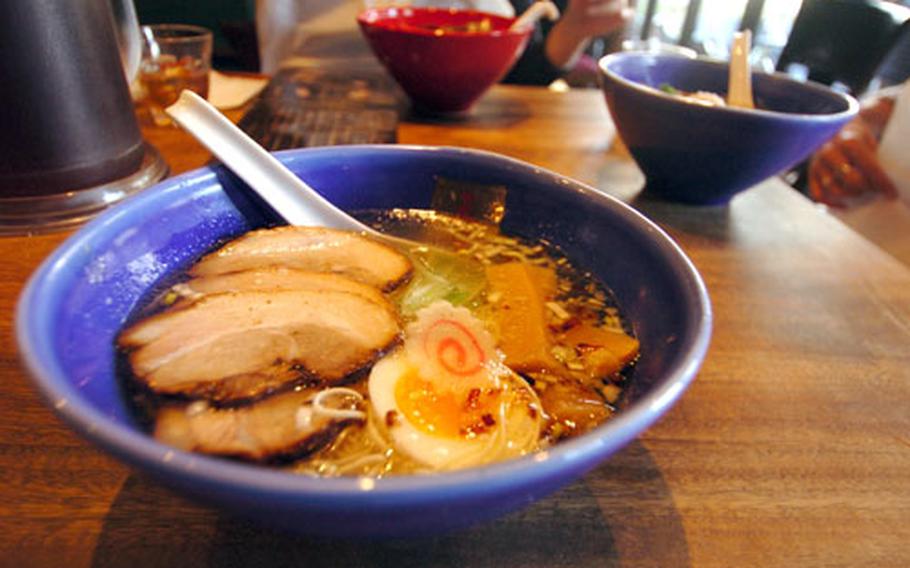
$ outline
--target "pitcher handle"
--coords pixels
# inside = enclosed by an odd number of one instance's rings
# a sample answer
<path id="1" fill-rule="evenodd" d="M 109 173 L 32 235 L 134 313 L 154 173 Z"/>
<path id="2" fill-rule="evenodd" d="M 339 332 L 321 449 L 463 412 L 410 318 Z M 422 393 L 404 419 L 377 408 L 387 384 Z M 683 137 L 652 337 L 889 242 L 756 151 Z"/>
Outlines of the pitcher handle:
<path id="1" fill-rule="evenodd" d="M 133 0 L 111 0 L 112 11 L 114 16 L 115 29 L 121 56 L 122 65 L 128 84 L 132 83 L 138 72 L 142 56 L 142 44 L 138 19 Z"/>

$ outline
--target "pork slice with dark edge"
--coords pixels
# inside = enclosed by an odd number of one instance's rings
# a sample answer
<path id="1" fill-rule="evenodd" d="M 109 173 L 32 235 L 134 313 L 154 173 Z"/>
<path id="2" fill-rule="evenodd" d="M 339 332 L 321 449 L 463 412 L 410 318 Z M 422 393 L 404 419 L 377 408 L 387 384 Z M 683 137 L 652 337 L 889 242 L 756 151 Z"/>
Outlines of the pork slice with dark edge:
<path id="1" fill-rule="evenodd" d="M 252 231 L 231 242 L 200 260 L 190 271 L 192 276 L 207 276 L 241 271 L 268 266 L 281 266 L 319 272 L 341 274 L 386 292 L 391 291 L 408 280 L 412 271 L 412 264 L 405 255 L 386 245 L 354 232 L 317 227 L 286 226 Z"/>
<path id="2" fill-rule="evenodd" d="M 336 384 L 370 365 L 399 339 L 400 329 L 396 314 L 387 302 L 378 303 L 359 295 L 335 290 L 283 290 L 267 292 L 255 291 L 217 294 L 205 297 L 184 309 L 163 312 L 138 322 L 124 331 L 118 339 L 118 346 L 126 351 L 132 372 L 138 381 L 156 393 L 206 399 L 222 405 L 246 401 L 305 382 Z"/>
<path id="3" fill-rule="evenodd" d="M 359 295 L 381 304 L 387 301 L 383 294 L 376 288 L 339 274 L 323 273 L 277 266 L 261 268 L 194 278 L 171 288 L 176 294 L 189 300 L 195 300 L 208 295 L 229 292 L 254 291 L 306 290 L 316 291 L 329 290 L 346 292 Z"/>
<path id="4" fill-rule="evenodd" d="M 180 449 L 254 461 L 282 461 L 304 456 L 321 448 L 332 441 L 344 427 L 363 419 L 325 414 L 314 410 L 312 402 L 316 392 L 315 388 L 278 394 L 248 406 L 233 408 L 213 408 L 201 402 L 163 407 L 158 414 L 154 434 L 159 441 Z"/>

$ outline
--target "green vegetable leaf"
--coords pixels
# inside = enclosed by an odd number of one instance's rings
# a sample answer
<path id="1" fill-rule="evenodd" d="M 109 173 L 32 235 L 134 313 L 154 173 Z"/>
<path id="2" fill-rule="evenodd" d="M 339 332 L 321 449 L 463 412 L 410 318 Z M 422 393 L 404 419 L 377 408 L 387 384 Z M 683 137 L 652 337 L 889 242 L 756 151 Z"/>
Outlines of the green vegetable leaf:
<path id="1" fill-rule="evenodd" d="M 485 273 L 481 264 L 466 256 L 461 263 L 458 255 L 449 253 L 441 254 L 435 253 L 431 247 L 423 251 L 411 253 L 411 258 L 414 263 L 415 272 L 412 280 L 401 299 L 400 304 L 401 313 L 406 317 L 413 316 L 415 312 L 439 300 L 444 300 L 456 306 L 467 306 L 480 297 L 487 285 Z"/>

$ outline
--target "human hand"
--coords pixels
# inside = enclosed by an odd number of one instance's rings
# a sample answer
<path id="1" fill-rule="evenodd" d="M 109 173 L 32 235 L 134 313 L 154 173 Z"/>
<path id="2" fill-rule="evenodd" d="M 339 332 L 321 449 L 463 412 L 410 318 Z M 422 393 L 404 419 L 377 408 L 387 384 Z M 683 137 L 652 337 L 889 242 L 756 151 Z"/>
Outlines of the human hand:
<path id="1" fill-rule="evenodd" d="M 562 16 L 554 26 L 547 38 L 545 52 L 548 59 L 557 68 L 571 68 L 593 37 L 608 35 L 621 30 L 634 16 L 634 8 L 631 9 L 629 0 L 570 0 Z"/>
<path id="2" fill-rule="evenodd" d="M 564 26 L 575 36 L 579 38 L 586 38 L 609 35 L 616 31 L 623 29 L 634 16 L 634 10 L 628 0 L 569 0 L 562 19 Z"/>
<path id="3" fill-rule="evenodd" d="M 808 173 L 808 187 L 810 196 L 817 201 L 834 207 L 843 208 L 848 206 L 850 200 L 866 195 L 878 194 L 888 198 L 896 198 L 897 192 L 896 187 L 881 166 L 877 157 L 878 141 L 893 107 L 893 97 L 877 97 L 864 104 L 859 116 L 843 128 L 838 134 L 819 149 L 810 161 Z"/>
<path id="4" fill-rule="evenodd" d="M 876 140 L 881 140 L 883 134 L 895 106 L 896 102 L 897 90 L 889 88 L 881 91 L 863 101 L 859 113 L 859 118 L 865 123 Z"/>

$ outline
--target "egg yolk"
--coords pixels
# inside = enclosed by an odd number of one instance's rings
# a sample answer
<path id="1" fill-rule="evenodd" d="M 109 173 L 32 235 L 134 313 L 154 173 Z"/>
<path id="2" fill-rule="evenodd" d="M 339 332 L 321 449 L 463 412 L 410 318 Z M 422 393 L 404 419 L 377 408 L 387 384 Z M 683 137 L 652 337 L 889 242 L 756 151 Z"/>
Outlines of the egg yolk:
<path id="1" fill-rule="evenodd" d="M 495 388 L 472 388 L 464 392 L 453 390 L 440 390 L 432 383 L 421 377 L 414 369 L 403 375 L 397 382 L 395 390 L 395 397 L 398 409 L 414 427 L 428 434 L 441 437 L 470 439 L 495 427 L 499 416 L 501 389 Z"/>

